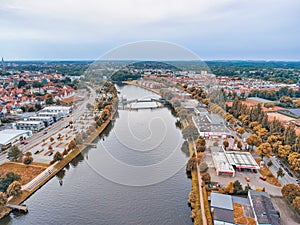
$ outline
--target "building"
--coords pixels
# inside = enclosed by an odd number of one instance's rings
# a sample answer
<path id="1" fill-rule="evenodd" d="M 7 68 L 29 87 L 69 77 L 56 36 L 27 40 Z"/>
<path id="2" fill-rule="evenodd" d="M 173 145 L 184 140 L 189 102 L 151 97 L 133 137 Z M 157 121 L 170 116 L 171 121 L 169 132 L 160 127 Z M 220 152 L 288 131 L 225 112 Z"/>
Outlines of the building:
<path id="1" fill-rule="evenodd" d="M 263 104 L 263 105 L 267 103 L 273 103 L 275 102 L 267 99 L 256 97 L 250 97 L 245 101 L 250 102 L 256 104 Z"/>
<path id="2" fill-rule="evenodd" d="M 206 111 L 199 111 L 199 108 L 198 111 L 200 115 L 198 116 L 193 117 L 194 124 L 195 124 L 198 129 L 199 135 L 202 137 L 208 137 L 206 138 L 215 137 L 220 137 L 225 138 L 231 136 L 231 134 L 230 130 L 226 127 L 225 122 L 225 120 L 220 116 L 216 114 L 209 114 L 204 112 Z"/>
<path id="3" fill-rule="evenodd" d="M 231 175 L 233 178 L 235 175 L 235 171 L 231 164 L 229 162 L 226 156 L 225 152 L 223 148 L 219 146 L 213 146 L 211 147 L 212 157 L 213 163 L 216 170 L 217 175 Z"/>
<path id="4" fill-rule="evenodd" d="M 40 121 L 18 121 L 16 124 L 16 128 L 19 130 L 30 130 L 35 132 L 39 132 L 41 130 L 45 128 L 44 122 Z"/>
<path id="5" fill-rule="evenodd" d="M 276 211 L 271 200 L 270 196 L 265 192 L 261 192 L 253 190 L 249 190 L 248 194 L 248 198 L 252 207 L 254 215 L 255 220 L 257 224 L 258 225 L 280 225 L 280 215 L 278 211 Z"/>
<path id="6" fill-rule="evenodd" d="M 291 117 L 296 119 L 300 119 L 300 108 L 297 108 L 293 109 L 288 109 L 278 110 L 278 113 Z"/>
<path id="7" fill-rule="evenodd" d="M 27 130 L 23 130 L 7 129 L 8 130 L 4 130 L 0 131 L 0 149 L 3 150 L 7 149 L 8 148 L 14 144 L 20 141 L 24 140 L 32 135 L 32 132 Z"/>
<path id="8" fill-rule="evenodd" d="M 232 198 L 230 195 L 220 194 L 216 192 L 212 192 L 210 197 L 211 201 L 211 202 L 210 206 L 214 221 L 214 225 L 231 225 L 231 224 L 235 225 L 233 211 L 233 207 Z"/>
<path id="9" fill-rule="evenodd" d="M 44 108 L 40 111 L 43 112 L 59 113 L 63 116 L 65 116 L 71 113 L 72 111 L 72 107 L 64 106 L 49 106 Z"/>
<path id="10" fill-rule="evenodd" d="M 259 165 L 258 165 L 253 157 L 250 152 L 232 151 L 225 151 L 226 159 L 227 157 L 228 161 L 232 166 L 234 168 L 238 170 L 245 169 L 256 170 L 260 169 Z"/>
<path id="11" fill-rule="evenodd" d="M 52 117 L 54 121 L 55 122 L 61 119 L 62 117 L 61 113 L 49 112 L 48 112 L 41 111 L 37 113 L 37 116 L 44 117 Z"/>
<path id="12" fill-rule="evenodd" d="M 53 124 L 54 122 L 54 121 L 53 117 L 49 116 L 32 116 L 28 118 L 28 121 L 40 121 L 44 122 L 45 127 L 46 127 Z"/>

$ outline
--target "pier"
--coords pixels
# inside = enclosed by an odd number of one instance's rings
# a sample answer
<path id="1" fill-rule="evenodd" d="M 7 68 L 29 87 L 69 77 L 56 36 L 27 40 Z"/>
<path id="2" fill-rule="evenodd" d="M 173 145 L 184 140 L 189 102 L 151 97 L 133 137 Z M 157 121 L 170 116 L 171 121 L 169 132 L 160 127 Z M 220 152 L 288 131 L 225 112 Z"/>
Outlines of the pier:
<path id="1" fill-rule="evenodd" d="M 7 207 L 11 208 L 12 210 L 16 210 L 21 211 L 25 213 L 29 212 L 28 211 L 28 207 L 25 205 L 19 205 L 11 204 L 7 204 Z"/>

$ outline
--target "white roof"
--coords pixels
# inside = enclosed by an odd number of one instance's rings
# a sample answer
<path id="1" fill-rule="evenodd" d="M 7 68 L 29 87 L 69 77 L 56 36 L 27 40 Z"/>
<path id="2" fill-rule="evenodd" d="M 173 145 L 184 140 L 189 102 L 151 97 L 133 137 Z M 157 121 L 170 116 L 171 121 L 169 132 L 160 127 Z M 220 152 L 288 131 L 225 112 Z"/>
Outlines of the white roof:
<path id="1" fill-rule="evenodd" d="M 233 210 L 232 197 L 230 195 L 222 194 L 215 192 L 211 192 L 211 207 L 224 209 Z"/>
<path id="2" fill-rule="evenodd" d="M 51 119 L 53 118 L 49 116 L 32 116 L 28 118 L 31 119 L 46 119 L 44 120 L 48 119 L 46 120 Z"/>
<path id="3" fill-rule="evenodd" d="M 50 106 L 43 108 L 43 110 L 70 110 L 71 107 L 63 106 Z"/>
<path id="4" fill-rule="evenodd" d="M 251 154 L 252 153 L 246 152 L 230 151 L 226 151 L 225 153 L 228 160 L 231 165 L 235 165 L 236 167 L 245 168 L 253 168 L 258 169 L 260 168 Z"/>
<path id="5" fill-rule="evenodd" d="M 18 121 L 17 124 L 41 124 L 42 123 L 43 125 L 43 122 L 41 121 Z"/>
<path id="6" fill-rule="evenodd" d="M 32 132 L 27 130 L 22 130 L 6 129 L 8 130 L 4 130 L 0 131 L 0 144 L 6 144 L 10 142 L 12 140 L 21 135 L 23 135 L 27 134 L 31 135 Z"/>
<path id="7" fill-rule="evenodd" d="M 60 115 L 60 113 L 56 112 L 49 112 L 45 111 L 41 111 L 36 114 L 41 115 Z"/>

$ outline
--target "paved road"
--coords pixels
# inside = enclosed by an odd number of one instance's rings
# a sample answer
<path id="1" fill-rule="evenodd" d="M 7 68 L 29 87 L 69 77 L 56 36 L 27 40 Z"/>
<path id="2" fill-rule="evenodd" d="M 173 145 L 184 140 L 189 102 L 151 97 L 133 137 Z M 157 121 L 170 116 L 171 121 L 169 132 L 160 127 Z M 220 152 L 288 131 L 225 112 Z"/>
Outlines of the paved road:
<path id="1" fill-rule="evenodd" d="M 70 120 L 76 121 L 75 120 L 77 119 L 86 112 L 87 112 L 87 110 L 86 106 L 88 103 L 93 104 L 96 97 L 96 93 L 95 90 L 90 87 L 89 86 L 90 92 L 91 90 L 90 95 L 88 99 L 86 94 L 84 100 L 84 101 L 80 103 L 70 116 L 58 121 L 52 125 L 47 128 L 47 134 L 44 134 L 44 130 L 37 133 L 35 133 L 30 137 L 25 140 L 29 143 L 26 145 L 18 145 L 21 151 L 25 152 L 33 148 L 36 144 L 40 142 L 44 139 L 46 139 L 53 135 L 62 129 L 64 129 L 66 125 L 68 125 Z M 4 153 L 0 155 L 0 164 L 5 163 L 3 162 L 9 161 L 7 158 L 7 152 L 4 152 Z"/>

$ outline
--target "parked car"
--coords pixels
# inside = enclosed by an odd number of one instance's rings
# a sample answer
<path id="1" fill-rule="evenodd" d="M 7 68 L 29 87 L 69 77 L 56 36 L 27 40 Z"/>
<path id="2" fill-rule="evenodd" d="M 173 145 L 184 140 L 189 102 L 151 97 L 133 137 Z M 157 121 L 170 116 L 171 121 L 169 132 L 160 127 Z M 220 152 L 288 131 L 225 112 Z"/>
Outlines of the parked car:
<path id="1" fill-rule="evenodd" d="M 22 144 L 27 145 L 29 143 L 26 141 Z"/>
<path id="2" fill-rule="evenodd" d="M 48 133 L 47 131 L 44 131 L 43 135 L 44 133 L 44 135 Z"/>
<path id="3" fill-rule="evenodd" d="M 264 176 L 260 176 L 259 178 L 264 181 L 266 181 L 266 177 Z"/>
<path id="4" fill-rule="evenodd" d="M 249 177 L 245 177 L 245 180 L 248 182 L 250 182 L 250 178 Z"/>
<path id="5" fill-rule="evenodd" d="M 50 156 L 54 153 L 52 152 L 51 152 L 47 155 Z"/>

